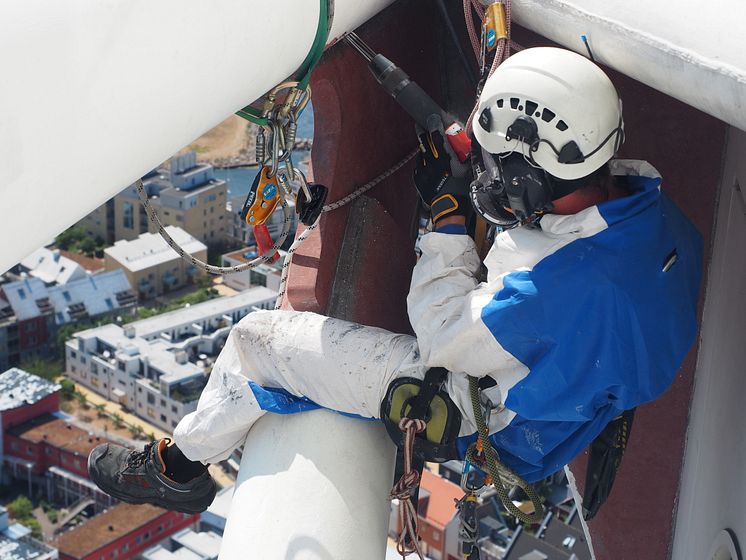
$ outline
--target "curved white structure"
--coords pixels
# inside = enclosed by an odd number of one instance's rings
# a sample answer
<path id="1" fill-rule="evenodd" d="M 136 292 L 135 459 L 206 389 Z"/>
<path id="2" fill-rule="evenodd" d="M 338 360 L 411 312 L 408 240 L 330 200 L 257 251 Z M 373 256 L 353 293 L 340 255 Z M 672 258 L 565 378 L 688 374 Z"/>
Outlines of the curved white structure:
<path id="1" fill-rule="evenodd" d="M 675 3 L 640 0 L 621 2 L 599 2 L 595 0 L 513 0 L 513 18 L 517 23 L 582 54 L 587 54 L 580 35 L 586 35 L 595 59 L 637 80 L 700 110 L 746 131 L 746 52 L 742 44 L 741 23 L 746 15 L 746 4 L 738 0 L 720 0 L 707 4 L 691 0 L 681 0 Z"/>
<path id="2" fill-rule="evenodd" d="M 294 72 L 306 56 L 314 38 L 319 12 L 318 0 L 150 0 L 112 0 L 107 2 L 33 0 L 0 3 L 0 68 L 3 84 L 0 88 L 0 207 L 3 211 L 0 233 L 4 248 L 0 253 L 0 272 L 4 271 L 240 108 L 255 99 Z M 356 27 L 388 5 L 392 0 L 335 0 L 331 40 Z"/>
<path id="3" fill-rule="evenodd" d="M 265 560 L 334 560 L 350 558 L 357 560 L 383 560 L 385 552 L 389 513 L 388 494 L 392 485 L 395 450 L 381 423 L 352 419 L 323 409 L 299 414 L 285 415 L 267 414 L 254 425 L 244 447 L 243 457 L 220 554 L 220 560 L 260 559 Z"/>
<path id="4" fill-rule="evenodd" d="M 108 2 L 30 0 L 0 3 L 0 45 L 3 86 L 0 90 L 0 207 L 5 211 L 0 226 L 0 238 L 7 242 L 0 256 L 1 273 L 213 126 L 290 75 L 302 62 L 313 40 L 319 7 L 315 0 L 210 0 L 112 0 Z M 734 28 L 746 13 L 746 5 L 736 0 L 719 0 L 715 6 L 684 0 L 675 4 L 638 0 L 602 4 L 594 0 L 513 0 L 515 21 L 579 52 L 585 52 L 579 35 L 586 34 L 596 57 L 603 63 L 738 127 L 746 130 L 746 53 Z M 335 0 L 331 41 L 364 22 L 394 0 Z"/>

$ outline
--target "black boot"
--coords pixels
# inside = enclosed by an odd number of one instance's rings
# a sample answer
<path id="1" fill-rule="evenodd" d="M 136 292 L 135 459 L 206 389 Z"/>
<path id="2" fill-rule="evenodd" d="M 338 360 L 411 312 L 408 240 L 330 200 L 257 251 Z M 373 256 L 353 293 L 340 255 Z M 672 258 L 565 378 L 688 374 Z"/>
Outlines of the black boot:
<path id="1" fill-rule="evenodd" d="M 196 477 L 187 482 L 179 483 L 167 477 L 163 453 L 170 440 L 163 439 L 147 444 L 143 451 L 136 451 L 110 443 L 99 445 L 91 451 L 88 460 L 88 470 L 90 478 L 105 492 L 115 498 L 128 503 L 137 504 L 148 503 L 183 513 L 198 513 L 206 510 L 212 502 L 217 490 L 215 482 L 206 470 Z"/>

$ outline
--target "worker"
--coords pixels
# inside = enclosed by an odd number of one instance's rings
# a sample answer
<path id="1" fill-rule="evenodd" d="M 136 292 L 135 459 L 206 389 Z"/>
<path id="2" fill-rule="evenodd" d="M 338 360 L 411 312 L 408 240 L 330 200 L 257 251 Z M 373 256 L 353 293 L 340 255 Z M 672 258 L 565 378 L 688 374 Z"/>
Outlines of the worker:
<path id="1" fill-rule="evenodd" d="M 265 413 L 290 413 L 321 407 L 366 418 L 379 418 L 391 384 L 401 378 L 422 380 L 430 367 L 448 369 L 444 389 L 461 418 L 454 448 L 461 457 L 477 433 L 466 376 L 477 376 L 493 407 L 489 419 L 490 438 L 502 461 L 530 482 L 549 476 L 574 459 L 616 416 L 660 396 L 673 380 L 696 335 L 697 304 L 702 265 L 702 239 L 692 225 L 661 190 L 660 174 L 647 162 L 613 159 L 624 138 L 621 100 L 608 77 L 593 62 L 571 51 L 553 48 L 531 48 L 511 56 L 486 80 L 476 111 L 472 133 L 480 148 L 478 177 L 466 176 L 437 126 L 421 134 L 422 151 L 414 173 L 417 191 L 431 212 L 434 230 L 420 239 L 421 257 L 414 268 L 407 305 L 415 337 L 304 312 L 256 310 L 233 327 L 195 410 L 180 421 L 172 438 L 151 442 L 140 452 L 110 443 L 95 447 L 87 461 L 91 479 L 110 495 L 127 502 L 150 503 L 181 512 L 200 512 L 210 505 L 216 489 L 205 465 L 225 460 L 245 440 L 253 424 Z M 475 209 L 486 220 L 501 227 L 483 264 L 466 227 Z M 487 277 L 480 281 L 482 263 Z"/>

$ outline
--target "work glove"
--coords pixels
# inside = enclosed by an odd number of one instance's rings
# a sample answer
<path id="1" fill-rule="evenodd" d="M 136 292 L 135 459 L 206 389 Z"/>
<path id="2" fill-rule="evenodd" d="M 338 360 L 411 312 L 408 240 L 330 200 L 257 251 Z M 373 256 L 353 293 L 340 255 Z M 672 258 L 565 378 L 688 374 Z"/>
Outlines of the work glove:
<path id="1" fill-rule="evenodd" d="M 416 127 L 420 145 L 420 151 L 414 173 L 414 181 L 422 202 L 430 212 L 433 223 L 444 217 L 459 215 L 469 219 L 473 212 L 469 196 L 469 167 L 459 161 L 446 139 L 441 119 L 437 118 L 429 132 Z"/>

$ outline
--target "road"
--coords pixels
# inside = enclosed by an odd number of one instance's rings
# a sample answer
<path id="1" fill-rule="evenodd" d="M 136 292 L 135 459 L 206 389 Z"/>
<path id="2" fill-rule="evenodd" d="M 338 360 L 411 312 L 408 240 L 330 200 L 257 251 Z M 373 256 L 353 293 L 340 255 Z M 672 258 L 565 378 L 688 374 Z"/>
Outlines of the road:
<path id="1" fill-rule="evenodd" d="M 133 426 L 140 426 L 143 430 L 145 434 L 153 434 L 156 439 L 167 438 L 172 438 L 171 434 L 126 411 L 122 406 L 117 403 L 112 402 L 76 382 L 76 390 L 84 394 L 88 402 L 95 406 L 102 405 L 109 414 L 118 414 L 126 424 Z M 235 481 L 222 470 L 219 465 L 209 465 L 209 472 L 220 486 L 224 487 L 232 485 Z"/>

